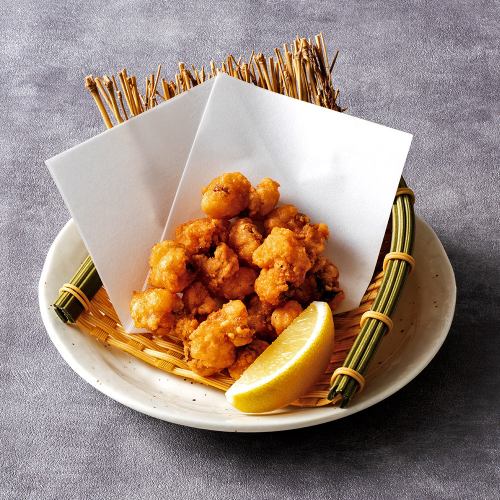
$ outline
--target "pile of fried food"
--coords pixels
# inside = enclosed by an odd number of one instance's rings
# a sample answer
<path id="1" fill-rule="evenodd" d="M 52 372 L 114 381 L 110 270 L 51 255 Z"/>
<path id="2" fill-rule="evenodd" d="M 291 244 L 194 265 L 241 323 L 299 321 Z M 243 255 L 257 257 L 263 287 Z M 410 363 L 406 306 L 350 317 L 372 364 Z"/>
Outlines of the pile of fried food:
<path id="1" fill-rule="evenodd" d="M 314 300 L 327 301 L 333 310 L 344 297 L 338 282 L 339 274 L 335 265 L 322 255 L 329 232 L 326 224 L 314 224 L 293 205 L 276 206 L 279 200 L 279 183 L 267 177 L 254 188 L 243 174 L 225 173 L 211 181 L 202 191 L 201 207 L 207 217 L 189 221 L 176 228 L 174 240 L 162 241 L 153 247 L 150 258 L 149 289 L 133 294 L 130 309 L 136 327 L 147 329 L 157 336 L 167 336 L 182 340 L 188 366 L 199 375 L 208 376 L 225 371 L 234 379 L 238 379 L 245 370 L 292 321 Z"/>

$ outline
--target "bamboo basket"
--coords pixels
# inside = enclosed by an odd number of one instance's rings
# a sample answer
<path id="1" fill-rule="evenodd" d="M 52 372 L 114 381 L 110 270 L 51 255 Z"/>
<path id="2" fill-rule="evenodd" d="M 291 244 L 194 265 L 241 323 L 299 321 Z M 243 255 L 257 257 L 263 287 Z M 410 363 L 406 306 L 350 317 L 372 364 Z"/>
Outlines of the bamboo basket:
<path id="1" fill-rule="evenodd" d="M 290 45 L 284 44 L 282 51 L 276 48 L 272 57 L 252 53 L 248 61 L 230 55 L 218 66 L 211 60 L 210 70 L 190 68 L 179 62 L 179 71 L 171 81 L 161 77 L 161 66 L 145 79 L 145 93 L 140 93 L 136 76 L 129 76 L 125 69 L 118 73 L 119 86 L 116 78 L 86 76 L 85 84 L 100 112 L 106 127 L 110 128 L 154 107 L 162 100 L 167 100 L 222 72 L 260 87 L 340 112 L 346 111 L 338 104 L 339 91 L 332 85 L 332 73 L 337 59 L 338 51 L 330 64 L 322 34 L 313 39 L 297 38 Z M 390 318 L 407 275 L 415 263 L 411 256 L 414 234 L 413 193 L 402 180 L 396 194 L 391 217 L 373 278 L 358 308 L 335 316 L 335 347 L 327 370 L 309 393 L 293 404 L 297 406 L 314 407 L 335 404 L 347 405 L 356 392 L 360 391 L 365 383 L 363 375 L 384 334 L 388 333 L 392 323 Z M 55 305 L 56 311 L 62 319 L 98 341 L 127 353 L 163 371 L 224 391 L 234 382 L 230 377 L 221 374 L 211 377 L 203 377 L 191 371 L 185 361 L 182 342 L 174 336 L 156 337 L 152 335 L 127 334 L 122 327 L 96 272 L 91 259 L 87 258 L 70 282 L 63 286 Z"/>

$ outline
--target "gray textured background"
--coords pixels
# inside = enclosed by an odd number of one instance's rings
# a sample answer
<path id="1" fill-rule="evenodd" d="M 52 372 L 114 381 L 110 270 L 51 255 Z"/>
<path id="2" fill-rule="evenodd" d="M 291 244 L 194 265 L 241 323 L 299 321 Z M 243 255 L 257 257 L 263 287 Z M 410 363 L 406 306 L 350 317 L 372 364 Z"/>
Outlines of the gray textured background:
<path id="1" fill-rule="evenodd" d="M 0 6 L 1 95 L 0 246 L 0 498 L 269 498 L 493 498 L 499 487 L 499 268 L 499 158 L 498 153 L 499 5 L 488 1 L 429 2 L 387 1 L 202 2 L 108 1 L 31 2 L 3 0 Z M 127 68 L 143 75 L 161 62 L 169 74 L 178 60 L 199 64 L 232 52 L 271 48 L 297 34 L 311 35 L 324 30 L 330 47 L 342 50 L 335 81 L 352 114 L 411 132 L 415 135 L 405 176 L 418 195 L 417 211 L 434 227 L 446 247 L 456 272 L 458 288 L 457 312 L 449 338 L 433 362 L 415 381 L 391 398 L 347 420 L 303 430 L 267 435 L 226 435 L 184 428 L 148 418 L 112 401 L 85 383 L 65 364 L 48 339 L 38 313 L 36 286 L 48 247 L 69 216 L 42 161 L 104 129 L 102 122 L 83 86 L 83 75 Z"/>

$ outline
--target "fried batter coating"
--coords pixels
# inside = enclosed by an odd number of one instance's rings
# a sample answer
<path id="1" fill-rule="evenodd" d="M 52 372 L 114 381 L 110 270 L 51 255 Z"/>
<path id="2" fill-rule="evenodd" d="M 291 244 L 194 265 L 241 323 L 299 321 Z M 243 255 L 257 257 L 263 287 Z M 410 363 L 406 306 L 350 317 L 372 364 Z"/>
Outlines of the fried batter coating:
<path id="1" fill-rule="evenodd" d="M 224 174 L 211 181 L 202 191 L 201 207 L 207 217 L 191 220 L 179 226 L 175 232 L 175 241 L 164 241 L 154 246 L 151 253 L 149 283 L 156 288 L 134 293 L 130 306 L 131 314 L 137 328 L 146 328 L 158 336 L 166 335 L 182 340 L 189 368 L 202 376 L 209 376 L 227 369 L 232 378 L 238 379 L 242 374 L 279 334 L 283 332 L 305 307 L 315 300 L 325 300 L 333 310 L 343 298 L 338 279 L 338 269 L 322 255 L 329 235 L 326 224 L 312 224 L 308 216 L 302 213 L 293 204 L 276 207 L 280 196 L 278 182 L 265 177 L 254 189 L 245 176 L 238 172 Z"/>
<path id="2" fill-rule="evenodd" d="M 249 215 L 254 218 L 263 217 L 270 213 L 277 204 L 280 196 L 279 189 L 279 183 L 269 178 L 263 178 L 256 188 L 251 188 L 248 209 L 249 207 Z"/>
<path id="3" fill-rule="evenodd" d="M 189 359 L 188 364 L 192 370 L 203 376 L 209 376 L 231 366 L 236 361 L 236 348 L 250 343 L 253 338 L 253 332 L 248 325 L 248 314 L 243 301 L 235 300 L 227 303 L 219 310 L 210 314 L 205 321 L 201 323 L 189 337 Z"/>
<path id="4" fill-rule="evenodd" d="M 298 209 L 292 205 L 284 205 L 273 210 L 264 221 L 264 225 L 267 233 L 271 232 L 273 228 L 278 227 L 287 228 L 294 232 L 299 239 L 303 241 L 310 260 L 314 262 L 318 255 L 324 251 L 325 245 L 329 235 L 328 225 L 322 223 L 318 224 L 311 224 L 309 217 L 304 214 L 298 212 Z"/>
<path id="5" fill-rule="evenodd" d="M 269 269 L 262 269 L 254 284 L 255 291 L 261 301 L 265 302 L 272 305 L 277 305 L 283 300 L 284 294 L 288 291 L 289 287 L 286 277 L 286 275 L 280 267 L 276 266 Z"/>
<path id="6" fill-rule="evenodd" d="M 248 325 L 254 330 L 256 335 L 267 338 L 274 337 L 274 332 L 271 326 L 270 320 L 273 309 L 271 305 L 266 302 L 262 302 L 257 295 L 253 295 L 248 301 L 247 312 L 248 310 Z"/>
<path id="7" fill-rule="evenodd" d="M 276 308 L 273 312 L 271 316 L 271 323 L 275 330 L 278 335 L 282 333 L 302 311 L 302 306 L 298 302 L 294 300 L 290 300 L 280 307 Z"/>
<path id="8" fill-rule="evenodd" d="M 292 231 L 288 229 L 275 227 L 267 237 L 261 246 L 254 251 L 253 256 L 253 263 L 262 268 L 279 267 L 279 271 L 282 275 L 280 281 L 285 281 L 297 286 L 303 282 L 307 271 L 311 268 L 312 265 L 305 250 L 304 246 Z"/>
<path id="9" fill-rule="evenodd" d="M 172 292 L 180 292 L 191 283 L 195 275 L 190 266 L 189 257 L 183 245 L 170 240 L 166 240 L 155 245 L 152 249 L 149 261 L 150 267 L 149 284 L 155 287 L 164 288 Z"/>
<path id="10" fill-rule="evenodd" d="M 248 207 L 251 185 L 247 178 L 242 174 L 237 171 L 232 173 L 225 173 L 211 181 L 202 191 L 203 194 L 201 204 L 202 211 L 211 217 L 219 219 L 230 219 L 237 215 Z"/>
<path id="11" fill-rule="evenodd" d="M 175 235 L 175 240 L 184 246 L 189 255 L 195 254 L 204 253 L 221 242 L 227 242 L 229 226 L 229 221 L 206 217 L 192 220 L 182 224 L 176 228 Z"/>
<path id="12" fill-rule="evenodd" d="M 310 270 L 306 275 L 304 282 L 298 287 L 294 287 L 290 294 L 290 296 L 305 306 L 314 301 L 321 299 L 321 293 L 318 286 L 318 282 L 314 274 Z"/>
<path id="13" fill-rule="evenodd" d="M 217 294 L 224 281 L 229 278 L 238 271 L 239 267 L 238 257 L 234 251 L 225 243 L 221 243 L 216 248 L 212 257 L 204 255 L 197 255 L 193 256 L 193 261 L 200 273 L 201 280 L 208 288 L 211 292 Z"/>
<path id="14" fill-rule="evenodd" d="M 260 299 L 273 305 L 278 305 L 283 299 L 290 286 L 300 286 L 304 280 L 307 272 L 312 265 L 308 257 L 304 246 L 292 231 L 284 228 L 274 227 L 261 246 L 253 252 L 253 262 L 262 269 L 255 283 L 255 290 Z"/>
<path id="15" fill-rule="evenodd" d="M 283 205 L 272 210 L 264 221 L 264 225 L 267 233 L 268 234 L 276 227 L 289 229 L 295 232 L 299 232 L 306 224 L 310 223 L 310 219 L 305 214 L 299 213 L 298 209 L 293 205 Z"/>
<path id="16" fill-rule="evenodd" d="M 323 256 L 320 256 L 317 260 L 312 270 L 316 278 L 321 294 L 321 300 L 329 301 L 328 302 L 333 312 L 344 299 L 344 293 L 339 286 L 339 272 L 337 268 L 330 260 Z"/>
<path id="17" fill-rule="evenodd" d="M 180 316 L 176 321 L 174 329 L 174 333 L 180 340 L 186 341 L 199 325 L 199 321 L 197 319 L 190 316 Z"/>
<path id="18" fill-rule="evenodd" d="M 252 264 L 252 256 L 254 251 L 261 245 L 263 238 L 257 227 L 250 218 L 242 218 L 236 220 L 231 227 L 229 234 L 229 244 L 236 253 L 237 253 L 238 257 L 248 263 Z"/>
<path id="19" fill-rule="evenodd" d="M 211 296 L 206 287 L 200 281 L 196 281 L 184 290 L 182 299 L 186 310 L 191 314 L 202 315 L 207 315 L 216 310 L 220 307 L 221 303 L 220 301 Z"/>
<path id="20" fill-rule="evenodd" d="M 321 255 L 317 260 L 312 269 L 307 273 L 305 281 L 301 286 L 294 289 L 292 294 L 295 299 L 304 305 L 316 300 L 328 301 L 333 311 L 343 299 L 344 295 L 339 286 L 339 273 L 337 268 L 330 260 Z"/>
<path id="21" fill-rule="evenodd" d="M 257 273 L 254 269 L 247 267 L 240 267 L 233 275 L 223 281 L 220 287 L 220 291 L 226 299 L 242 299 L 254 292 L 254 283 L 257 277 Z"/>
<path id="22" fill-rule="evenodd" d="M 171 328 L 175 320 L 174 315 L 171 313 L 182 309 L 182 303 L 177 295 L 167 290 L 158 288 L 152 288 L 141 292 L 134 292 L 130 305 L 130 313 L 136 328 L 144 328 L 154 332 L 160 328 Z"/>
<path id="23" fill-rule="evenodd" d="M 318 224 L 306 224 L 298 234 L 299 238 L 303 241 L 307 253 L 311 261 L 314 262 L 317 258 L 324 250 L 329 234 L 328 226 L 323 223 Z"/>
<path id="24" fill-rule="evenodd" d="M 228 369 L 230 376 L 235 380 L 239 379 L 243 373 L 269 345 L 268 343 L 262 340 L 256 339 L 246 346 L 238 350 L 236 360 Z"/>

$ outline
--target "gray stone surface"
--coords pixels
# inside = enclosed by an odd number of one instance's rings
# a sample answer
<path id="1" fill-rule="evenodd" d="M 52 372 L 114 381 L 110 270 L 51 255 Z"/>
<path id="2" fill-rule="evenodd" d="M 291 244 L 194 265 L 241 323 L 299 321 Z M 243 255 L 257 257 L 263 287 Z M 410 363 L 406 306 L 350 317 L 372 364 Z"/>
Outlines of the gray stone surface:
<path id="1" fill-rule="evenodd" d="M 385 1 L 203 2 L 45 1 L 3 0 L 0 5 L 1 100 L 0 169 L 0 498 L 187 498 L 271 498 L 498 498 L 499 477 L 499 354 L 498 327 L 500 298 L 499 245 L 499 157 L 498 153 L 499 19 L 498 3 L 487 1 Z M 226 54 L 273 47 L 297 34 L 313 34 L 324 30 L 330 46 L 342 50 L 335 79 L 352 114 L 415 133 L 405 176 L 418 195 L 417 212 L 431 223 L 446 247 L 456 272 L 458 288 L 457 312 L 449 338 L 433 362 L 419 377 L 393 397 L 348 419 L 314 428 L 268 435 L 227 435 L 185 428 L 151 419 L 115 403 L 82 381 L 64 362 L 48 339 L 38 313 L 36 285 L 48 247 L 69 216 L 43 162 L 47 158 L 101 131 L 104 126 L 82 84 L 84 75 L 127 68 L 143 75 L 161 62 L 169 74 L 179 60 L 199 64 Z"/>

